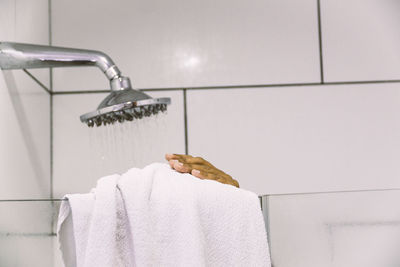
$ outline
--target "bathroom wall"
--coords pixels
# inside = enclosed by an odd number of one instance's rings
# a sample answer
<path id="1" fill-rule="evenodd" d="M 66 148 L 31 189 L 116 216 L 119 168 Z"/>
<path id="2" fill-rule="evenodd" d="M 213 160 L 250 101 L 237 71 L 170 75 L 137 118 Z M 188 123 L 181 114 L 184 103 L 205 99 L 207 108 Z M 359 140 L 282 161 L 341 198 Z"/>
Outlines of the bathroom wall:
<path id="1" fill-rule="evenodd" d="M 268 218 L 270 249 L 274 266 L 285 267 L 318 267 L 322 266 L 337 267 L 353 266 L 358 267 L 372 267 L 379 266 L 383 267 L 400 266 L 400 260 L 398 249 L 400 237 L 400 212 L 396 204 L 400 199 L 400 190 L 379 190 L 378 191 L 326 193 L 314 194 L 286 195 L 272 196 L 267 197 L 269 215 Z"/>
<path id="2" fill-rule="evenodd" d="M 53 40 L 55 45 L 86 47 L 105 51 L 116 61 L 123 72 L 131 77 L 135 87 L 166 96 L 171 96 L 173 101 L 169 127 L 173 129 L 158 136 L 170 140 L 169 149 L 155 149 L 160 153 L 147 159 L 161 160 L 165 152 L 187 153 L 204 157 L 239 180 L 241 187 L 268 196 L 267 207 L 271 252 L 275 266 L 389 266 L 398 264 L 398 259 L 391 254 L 398 236 L 400 215 L 390 204 L 396 201 L 397 192 L 367 190 L 400 188 L 400 138 L 400 94 L 400 38 L 398 34 L 400 5 L 395 1 L 362 0 L 244 1 L 98 1 L 91 0 L 74 4 L 58 1 L 53 6 Z M 93 108 L 105 96 L 92 90 L 106 89 L 105 79 L 97 69 L 82 68 L 78 69 L 59 69 L 54 72 L 54 191 L 57 198 L 68 192 L 86 192 L 94 184 L 97 177 L 88 173 L 90 145 L 84 134 L 85 127 L 77 122 L 78 115 Z M 146 156 L 146 143 L 140 147 L 139 156 Z M 307 193 L 339 191 L 335 194 L 309 194 Z M 98 20 L 111 14 L 118 14 L 110 19 Z M 380 246 L 372 258 L 375 247 L 374 242 Z M 339 193 L 347 190 L 367 192 Z M 306 239 L 311 246 L 303 246 Z"/>
<path id="3" fill-rule="evenodd" d="M 396 48 L 400 41 L 396 30 L 400 23 L 396 12 L 399 8 L 395 1 L 331 1 L 327 0 L 279 1 L 131 1 L 89 1 L 79 2 L 79 10 L 69 1 L 55 1 L 52 8 L 53 45 L 92 48 L 107 52 L 118 64 L 124 74 L 131 76 L 134 87 L 147 90 L 158 88 L 157 94 L 173 97 L 171 120 L 173 131 L 164 134 L 171 142 L 169 151 L 158 151 L 160 161 L 165 152 L 187 153 L 204 157 L 239 180 L 242 187 L 260 194 L 291 193 L 400 187 L 400 169 L 397 162 L 400 158 L 400 121 L 397 115 L 399 104 L 398 92 L 400 71 L 400 51 Z M 107 89 L 107 83 L 101 72 L 94 68 L 67 69 L 54 69 L 54 190 L 57 198 L 72 190 L 86 192 L 94 183 L 94 179 L 87 183 L 88 143 L 76 116 L 95 108 L 103 96 L 90 91 Z M 106 20 L 93 19 L 117 14 Z"/>
<path id="4" fill-rule="evenodd" d="M 93 110 L 107 93 L 108 85 L 104 75 L 97 68 L 76 68 L 54 69 L 50 80 L 48 71 L 29 71 L 51 92 L 51 96 L 23 71 L 3 72 L 0 81 L 4 112 L 7 128 L 0 140 L 3 149 L 0 153 L 1 177 L 0 199 L 17 201 L 0 201 L 0 218 L 4 217 L 12 211 L 19 211 L 0 223 L 1 238 L 8 250 L 0 250 L 0 261 L 21 266 L 28 260 L 31 266 L 52 266 L 60 264 L 59 253 L 53 254 L 37 245 L 34 252 L 25 252 L 33 243 L 51 247 L 54 237 L 54 221 L 49 219 L 65 193 L 87 192 L 101 175 L 162 160 L 165 152 L 186 153 L 202 156 L 237 179 L 243 188 L 268 196 L 268 214 L 272 253 L 276 266 L 309 266 L 314 254 L 311 246 L 300 246 L 304 239 L 335 245 L 321 252 L 324 266 L 343 266 L 349 263 L 362 263 L 357 257 L 366 253 L 371 246 L 354 254 L 345 253 L 364 244 L 363 234 L 378 236 L 397 233 L 399 215 L 389 207 L 396 199 L 385 191 L 374 193 L 367 190 L 400 188 L 399 174 L 400 144 L 400 96 L 400 38 L 398 34 L 400 5 L 394 0 L 360 0 L 200 1 L 188 0 L 154 1 L 102 0 L 39 1 L 5 0 L 0 5 L 0 39 L 102 50 L 111 56 L 125 75 L 131 77 L 134 87 L 145 91 L 153 96 L 168 96 L 173 99 L 168 114 L 157 121 L 148 120 L 137 126 L 97 129 L 89 129 L 79 122 L 79 115 Z M 295 265 L 289 260 L 295 251 L 291 244 L 302 248 L 303 261 Z M 359 193 L 315 194 L 310 192 L 366 190 L 360 198 Z M 324 235 L 316 225 L 329 225 L 336 233 Z M 298 225 L 305 226 L 306 236 L 290 232 Z M 375 209 L 364 208 L 380 199 Z M 377 231 L 376 223 L 390 227 Z M 333 261 L 331 255 L 332 249 L 337 252 Z M 351 244 L 345 236 L 354 236 Z M 18 99 L 12 97 L 18 88 Z M 350 211 L 340 213 L 345 207 Z"/>
<path id="5" fill-rule="evenodd" d="M 44 201 L 34 201 L 38 199 L 49 199 L 51 195 L 50 166 L 50 94 L 46 91 L 50 80 L 48 70 L 28 71 L 43 84 L 43 87 L 22 70 L 0 72 L 0 227 L 0 266 L 52 266 L 53 260 L 52 250 L 55 239 L 51 229 L 52 215 L 52 203 Z M 31 1 L 27 0 L 1 0 L 0 5 L 0 41 L 10 41 L 48 44 L 49 39 L 48 0 Z"/>

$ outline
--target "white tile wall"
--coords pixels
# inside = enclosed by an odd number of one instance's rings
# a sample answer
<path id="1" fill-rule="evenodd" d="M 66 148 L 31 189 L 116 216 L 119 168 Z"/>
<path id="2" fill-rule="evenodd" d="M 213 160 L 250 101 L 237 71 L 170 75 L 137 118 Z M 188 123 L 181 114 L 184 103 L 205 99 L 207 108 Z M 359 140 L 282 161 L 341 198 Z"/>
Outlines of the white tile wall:
<path id="1" fill-rule="evenodd" d="M 2 42 L 6 39 L 15 39 L 15 25 L 16 27 L 15 16 L 16 11 L 15 4 L 15 0 L 3 0 L 0 4 L 0 19 L 1 25 L 5 25 L 1 27 L 0 28 L 0 38 Z"/>
<path id="2" fill-rule="evenodd" d="M 35 82 L 23 72 L 19 71 L 3 71 L 0 75 L 0 117 L 4 128 L 0 132 L 0 184 L 0 199 L 33 198 L 48 198 L 50 193 L 50 136 L 49 95 Z M 33 1 L 15 1 L 7 0 L 0 3 L 0 41 L 30 42 L 44 44 L 48 43 L 48 19 L 47 0 Z M 49 73 L 47 69 L 34 72 L 44 84 L 49 84 Z"/>
<path id="3" fill-rule="evenodd" d="M 400 36 L 398 33 L 400 26 L 400 2 L 393 0 L 321 0 L 321 9 L 323 48 L 325 81 L 352 81 L 375 80 L 400 79 Z"/>
<path id="4" fill-rule="evenodd" d="M 15 71 L 0 71 L 0 119 L 2 123 L 0 133 L 0 266 L 27 266 L 40 267 L 53 266 L 52 242 L 51 229 L 52 210 L 50 202 L 14 202 L 6 202 L 1 200 L 8 199 L 27 199 L 50 198 L 50 96 L 35 82 L 22 71 Z M 5 0 L 0 2 L 0 41 L 24 42 L 29 43 L 48 44 L 48 0 L 31 1 L 27 0 Z M 33 70 L 31 71 L 44 85 L 49 85 L 49 70 Z"/>
<path id="5" fill-rule="evenodd" d="M 109 1 L 73 1 L 53 1 L 53 40 L 55 45 L 87 48 L 100 50 L 108 53 L 127 76 L 131 76 L 134 84 L 138 88 L 161 87 L 183 87 L 248 84 L 319 82 L 319 71 L 318 31 L 316 1 L 312 0 L 295 1 L 291 0 L 275 1 L 239 1 L 235 0 L 213 1 L 178 0 L 170 1 L 131 1 L 127 0 Z M 54 76 L 55 90 L 82 90 L 107 88 L 106 81 L 99 70 L 86 68 L 82 69 L 56 69 Z"/>
<path id="6" fill-rule="evenodd" d="M 0 4 L 0 41 L 6 41 L 47 45 L 49 41 L 48 21 L 48 0 L 37 0 L 33 1 L 27 0 L 2 0 Z M 29 71 L 34 74 L 41 82 L 47 86 L 49 86 L 49 71 L 46 69 L 34 69 Z"/>
<path id="7" fill-rule="evenodd" d="M 0 202 L 0 266 L 21 266 L 48 267 L 52 266 L 52 262 L 53 256 L 51 252 L 52 248 L 51 223 L 52 213 L 50 202 L 29 201 L 17 202 Z"/>
<path id="8" fill-rule="evenodd" d="M 156 97 L 171 97 L 172 103 L 169 107 L 167 115 L 163 114 L 157 118 L 145 119 L 136 122 L 119 124 L 113 126 L 90 129 L 79 121 L 79 116 L 94 109 L 107 94 L 59 95 L 54 96 L 54 191 L 55 197 L 61 197 L 67 193 L 83 193 L 87 192 L 96 185 L 96 181 L 102 176 L 118 172 L 122 172 L 132 167 L 141 167 L 155 161 L 164 161 L 164 153 L 184 153 L 184 129 L 183 96 L 182 91 L 166 91 L 164 92 L 150 92 L 149 95 Z"/>
<path id="9" fill-rule="evenodd" d="M 28 236 L 21 236 L 17 235 L 17 236 L 0 237 L 0 260 L 1 266 L 13 266 L 22 267 L 26 266 L 33 267 L 54 267 L 53 262 L 53 256 L 52 252 L 53 244 L 53 237 L 49 236 L 36 235 Z"/>
<path id="10" fill-rule="evenodd" d="M 16 17 L 15 24 L 16 22 L 15 40 L 16 42 L 29 43 L 44 45 L 49 45 L 49 15 L 48 4 L 49 0 L 37 0 L 33 1 L 29 0 L 16 0 Z M 36 76 L 41 82 L 49 88 L 50 84 L 49 69 L 32 69 L 28 70 Z"/>
<path id="11" fill-rule="evenodd" d="M 42 233 L 51 234 L 51 220 L 52 216 L 51 209 L 51 203 L 46 201 L 0 201 L 0 232 L 2 236 L 13 235 L 20 233 L 37 234 Z"/>
<path id="12" fill-rule="evenodd" d="M 237 179 L 243 188 L 251 190 L 260 194 L 382 188 L 400 187 L 400 168 L 398 163 L 400 159 L 400 119 L 398 115 L 400 111 L 400 84 L 373 84 L 369 85 L 356 85 L 297 87 L 289 87 L 219 90 L 188 90 L 188 121 L 189 153 L 204 157 Z"/>
<path id="13" fill-rule="evenodd" d="M 2 186 L 0 188 L 0 199 L 48 198 L 50 194 L 50 136 L 49 95 L 30 78 L 22 72 L 14 76 L 12 71 L 3 71 L 0 76 L 0 117 L 4 128 L 0 132 L 0 182 Z"/>
<path id="14" fill-rule="evenodd" d="M 400 191 L 381 191 L 377 192 L 343 193 L 289 196 L 273 196 L 269 197 L 270 238 L 272 257 L 274 266 L 283 267 L 339 267 L 350 266 L 354 267 L 399 266 L 400 260 L 398 249 L 400 234 L 400 212 L 394 203 L 398 203 L 400 199 Z"/>

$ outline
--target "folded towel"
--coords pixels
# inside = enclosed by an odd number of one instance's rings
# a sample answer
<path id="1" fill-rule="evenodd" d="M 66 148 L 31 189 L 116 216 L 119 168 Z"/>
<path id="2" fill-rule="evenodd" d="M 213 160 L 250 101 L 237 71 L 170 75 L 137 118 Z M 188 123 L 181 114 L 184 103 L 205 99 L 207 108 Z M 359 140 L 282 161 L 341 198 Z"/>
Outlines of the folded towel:
<path id="1" fill-rule="evenodd" d="M 257 195 L 251 192 L 210 180 L 201 180 L 188 174 L 181 174 L 170 169 L 167 164 L 155 163 L 141 169 L 133 168 L 121 176 L 111 176 L 100 179 L 95 190 L 86 195 L 66 195 L 70 202 L 64 202 L 60 209 L 58 229 L 60 244 L 66 266 L 179 266 L 270 266 L 269 253 L 264 223 Z"/>

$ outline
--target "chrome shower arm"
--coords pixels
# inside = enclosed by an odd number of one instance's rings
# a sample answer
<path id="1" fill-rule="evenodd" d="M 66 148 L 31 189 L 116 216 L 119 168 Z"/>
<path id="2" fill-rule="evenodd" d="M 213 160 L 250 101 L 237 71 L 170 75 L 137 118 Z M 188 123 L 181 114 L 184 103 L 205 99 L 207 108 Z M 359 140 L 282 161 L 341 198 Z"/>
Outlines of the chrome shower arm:
<path id="1" fill-rule="evenodd" d="M 131 88 L 129 78 L 121 76 L 121 72 L 109 56 L 102 52 L 93 50 L 89 50 L 70 48 L 58 47 L 28 44 L 8 42 L 0 42 L 0 68 L 4 70 L 19 69 L 42 68 L 64 67 L 83 66 L 97 66 L 107 77 L 110 81 L 112 90 L 119 90 L 129 88 Z"/>
<path id="2" fill-rule="evenodd" d="M 80 116 L 81 121 L 85 123 L 90 127 L 112 124 L 116 122 L 132 121 L 153 115 L 166 111 L 168 106 L 171 102 L 171 98 L 153 98 L 143 92 L 132 89 L 129 78 L 123 76 L 111 58 L 104 53 L 99 51 L 80 49 L 37 45 L 9 42 L 0 42 L 0 69 L 6 70 L 19 69 L 42 68 L 67 67 L 80 66 L 96 66 L 101 69 L 110 82 L 112 92 L 103 100 L 95 111 L 84 114 Z"/>

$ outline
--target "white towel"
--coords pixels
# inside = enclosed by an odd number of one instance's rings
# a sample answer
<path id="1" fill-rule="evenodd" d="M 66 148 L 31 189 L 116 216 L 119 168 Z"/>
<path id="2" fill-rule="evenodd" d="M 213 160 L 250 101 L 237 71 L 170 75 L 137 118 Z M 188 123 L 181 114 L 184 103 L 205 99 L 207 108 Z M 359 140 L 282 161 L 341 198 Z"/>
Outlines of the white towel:
<path id="1" fill-rule="evenodd" d="M 100 179 L 95 191 L 84 197 L 80 195 L 68 195 L 69 202 L 63 203 L 60 209 L 59 224 L 59 239 L 67 267 L 110 266 L 270 266 L 269 253 L 264 223 L 257 195 L 251 192 L 209 180 L 201 180 L 188 174 L 181 174 L 170 169 L 167 164 L 154 163 L 142 169 L 132 169 L 121 176 L 111 176 Z M 68 241 L 67 235 L 74 235 Z"/>

